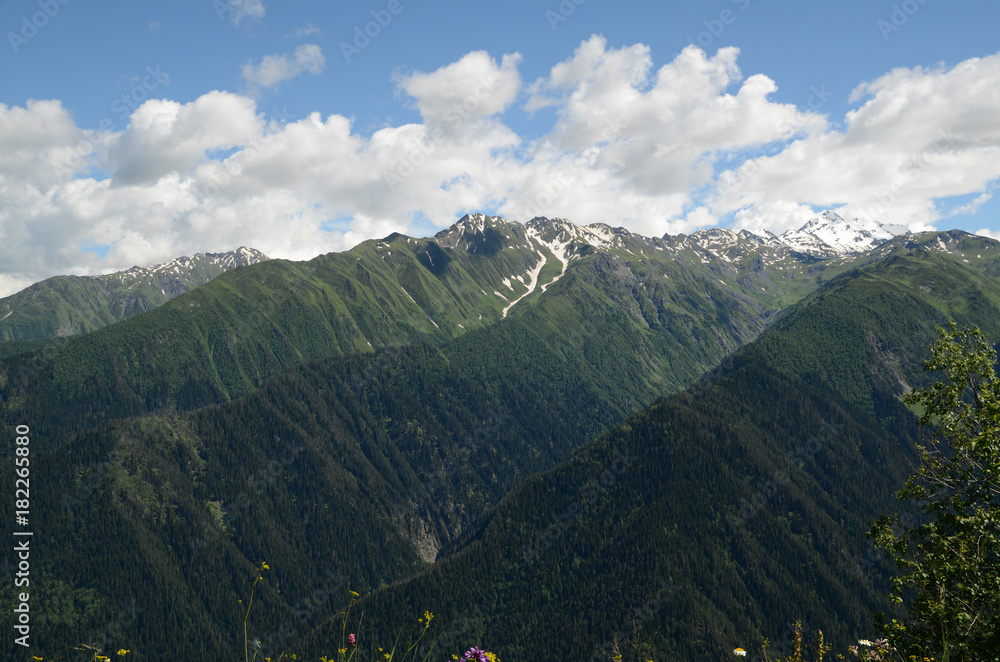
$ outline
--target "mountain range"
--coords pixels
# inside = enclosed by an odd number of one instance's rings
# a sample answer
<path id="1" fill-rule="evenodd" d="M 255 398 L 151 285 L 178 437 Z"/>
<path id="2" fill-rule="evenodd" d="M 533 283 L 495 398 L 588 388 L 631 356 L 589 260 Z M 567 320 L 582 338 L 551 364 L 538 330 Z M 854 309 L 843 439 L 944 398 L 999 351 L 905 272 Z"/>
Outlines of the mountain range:
<path id="1" fill-rule="evenodd" d="M 0 299 L 0 341 L 27 340 L 70 336 L 89 332 L 153 309 L 177 296 L 206 283 L 227 270 L 268 260 L 267 256 L 256 250 L 243 247 L 225 253 L 202 253 L 189 257 L 181 257 L 159 265 L 148 267 L 135 266 L 129 270 L 101 276 L 57 276 L 37 283 L 11 296 Z"/>
<path id="2" fill-rule="evenodd" d="M 37 565 L 39 655 L 54 655 L 72 643 L 98 641 L 107 651 L 128 648 L 137 659 L 232 657 L 243 644 L 238 598 L 244 598 L 261 559 L 273 568 L 259 584 L 251 631 L 274 660 L 285 649 L 305 658 L 333 654 L 340 643 L 339 615 L 354 589 L 363 594 L 364 636 L 388 642 L 428 609 L 438 615 L 435 633 L 446 655 L 479 642 L 505 658 L 604 659 L 635 631 L 659 659 L 717 659 L 766 636 L 782 641 L 789 623 L 801 618 L 841 644 L 868 634 L 874 611 L 892 609 L 884 600 L 887 570 L 863 537 L 868 520 L 893 508 L 918 431 L 898 395 L 930 379 L 920 370 L 936 325 L 951 317 L 1000 335 L 1000 243 L 960 232 L 904 234 L 870 224 L 842 224 L 828 214 L 801 230 L 826 246 L 827 256 L 760 235 L 716 229 L 653 239 L 612 227 L 541 218 L 522 224 L 471 214 L 429 239 L 393 235 L 305 262 L 270 260 L 235 268 L 146 312 L 83 334 L 0 343 L 0 421 L 8 437 L 19 423 L 33 428 L 33 478 L 41 485 L 31 509 L 34 524 L 52 542 Z M 14 490 L 11 468 L 0 483 Z"/>
<path id="3" fill-rule="evenodd" d="M 242 247 L 227 253 L 204 253 L 175 259 L 159 265 L 140 267 L 101 276 L 57 276 L 37 283 L 14 295 L 0 299 L 0 341 L 27 340 L 70 336 L 88 332 L 152 309 L 236 267 L 258 263 L 270 259 L 258 250 Z M 878 246 L 894 236 L 906 233 L 904 228 L 860 218 L 847 222 L 834 212 L 828 211 L 798 228 L 777 236 L 764 229 L 741 230 L 738 235 L 720 228 L 699 231 L 689 237 L 664 235 L 657 250 L 690 246 L 724 259 L 737 259 L 753 251 L 741 241 L 748 240 L 776 249 L 769 259 L 777 259 L 783 246 L 796 255 L 823 258 L 858 255 Z M 656 244 L 654 240 L 601 224 L 579 227 L 566 220 L 537 218 L 523 225 L 530 237 L 546 249 L 558 262 L 563 265 L 561 275 L 569 258 L 579 256 L 580 247 L 589 246 L 598 250 L 612 248 L 629 235 L 647 244 Z M 501 218 L 470 214 L 437 236 L 446 244 L 461 240 L 467 230 L 472 237 L 485 232 L 487 222 L 509 224 Z M 526 287 L 530 284 L 530 272 L 517 276 Z M 513 293 L 514 288 L 508 278 L 504 286 Z M 510 297 L 508 292 L 497 296 Z"/>

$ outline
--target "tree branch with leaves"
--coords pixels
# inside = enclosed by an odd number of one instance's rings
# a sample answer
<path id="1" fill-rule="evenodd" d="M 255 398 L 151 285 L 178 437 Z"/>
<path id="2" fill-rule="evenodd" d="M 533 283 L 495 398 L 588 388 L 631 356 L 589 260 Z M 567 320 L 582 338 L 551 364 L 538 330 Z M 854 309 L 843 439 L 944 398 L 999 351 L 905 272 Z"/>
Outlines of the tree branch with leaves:
<path id="1" fill-rule="evenodd" d="M 995 371 L 996 353 L 978 328 L 958 328 L 953 320 L 948 329 L 938 328 L 940 337 L 932 346 L 925 370 L 943 373 L 943 378 L 930 386 L 906 394 L 903 401 L 917 412 L 926 433 L 917 447 L 920 462 L 897 497 L 918 504 L 925 516 L 920 523 L 905 525 L 898 515 L 879 518 L 869 533 L 876 545 L 885 550 L 902 572 L 892 579 L 893 599 L 898 603 L 911 596 L 906 621 L 886 624 L 886 634 L 898 649 L 921 655 L 942 655 L 944 660 L 1000 660 L 1000 490 L 1000 382 Z"/>

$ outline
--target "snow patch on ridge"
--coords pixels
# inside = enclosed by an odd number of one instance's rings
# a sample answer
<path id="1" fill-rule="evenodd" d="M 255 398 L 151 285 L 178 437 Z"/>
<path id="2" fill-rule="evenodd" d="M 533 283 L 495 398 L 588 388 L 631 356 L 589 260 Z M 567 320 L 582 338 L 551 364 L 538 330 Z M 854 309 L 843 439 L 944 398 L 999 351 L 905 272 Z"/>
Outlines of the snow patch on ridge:
<path id="1" fill-rule="evenodd" d="M 565 238 L 564 242 L 557 239 L 546 241 L 543 237 L 541 232 L 535 227 L 531 226 L 526 226 L 526 233 L 529 238 L 548 249 L 561 264 L 561 269 L 559 274 L 540 288 L 542 292 L 561 278 L 566 272 L 570 258 L 568 246 L 574 241 L 576 232 L 568 232 L 569 228 L 564 227 L 562 233 L 561 231 L 558 238 Z M 571 225 L 567 222 L 567 225 L 577 230 L 581 229 Z"/>
<path id="2" fill-rule="evenodd" d="M 542 286 L 541 291 L 543 292 L 550 286 L 560 279 L 566 272 L 569 260 L 568 249 L 570 241 L 560 244 L 556 244 L 546 245 L 561 264 L 561 270 L 559 274 L 555 276 L 552 280 Z"/>
<path id="3" fill-rule="evenodd" d="M 502 318 L 505 318 L 509 310 L 513 306 L 525 297 L 531 294 L 535 289 L 537 285 L 539 275 L 546 262 L 544 254 L 538 252 L 539 262 L 536 267 L 532 268 L 528 273 L 530 280 L 527 292 L 516 299 L 503 309 L 502 314 Z"/>

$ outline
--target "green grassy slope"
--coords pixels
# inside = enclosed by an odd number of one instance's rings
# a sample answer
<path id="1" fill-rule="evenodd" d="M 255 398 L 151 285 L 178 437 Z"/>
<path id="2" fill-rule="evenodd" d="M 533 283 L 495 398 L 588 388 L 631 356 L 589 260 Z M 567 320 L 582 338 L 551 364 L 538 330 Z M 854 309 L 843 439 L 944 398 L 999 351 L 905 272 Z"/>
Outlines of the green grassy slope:
<path id="1" fill-rule="evenodd" d="M 76 335 L 90 332 L 155 308 L 171 299 L 206 283 L 230 269 L 267 260 L 266 256 L 253 249 L 241 248 L 225 254 L 200 254 L 153 267 L 136 267 L 124 272 L 92 277 L 57 276 L 35 284 L 11 296 L 0 299 L 0 343 L 15 340 L 35 340 Z"/>

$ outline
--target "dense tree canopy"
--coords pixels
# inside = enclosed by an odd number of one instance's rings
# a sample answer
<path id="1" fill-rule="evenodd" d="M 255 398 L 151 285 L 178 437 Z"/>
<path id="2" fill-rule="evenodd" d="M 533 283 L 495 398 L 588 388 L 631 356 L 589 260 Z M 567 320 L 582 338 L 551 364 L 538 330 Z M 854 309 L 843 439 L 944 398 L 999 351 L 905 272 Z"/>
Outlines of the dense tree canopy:
<path id="1" fill-rule="evenodd" d="M 944 659 L 981 660 L 1000 659 L 1000 495 L 1000 381 L 995 373 L 996 353 L 978 328 L 959 328 L 953 321 L 949 329 L 939 328 L 940 338 L 933 346 L 926 370 L 944 372 L 944 378 L 928 387 L 908 393 L 904 401 L 918 412 L 921 424 L 931 431 L 920 447 L 920 464 L 898 495 L 900 499 L 917 501 L 926 517 L 920 522 L 904 522 L 898 517 L 882 517 L 870 531 L 877 544 L 886 550 L 902 571 L 892 582 L 897 602 L 913 594 L 906 623 L 888 623 L 888 633 L 898 649 L 915 654 L 944 655 Z"/>

